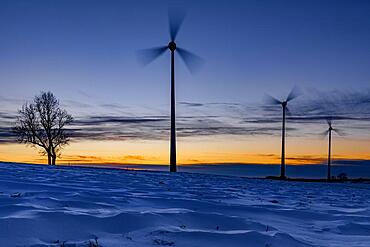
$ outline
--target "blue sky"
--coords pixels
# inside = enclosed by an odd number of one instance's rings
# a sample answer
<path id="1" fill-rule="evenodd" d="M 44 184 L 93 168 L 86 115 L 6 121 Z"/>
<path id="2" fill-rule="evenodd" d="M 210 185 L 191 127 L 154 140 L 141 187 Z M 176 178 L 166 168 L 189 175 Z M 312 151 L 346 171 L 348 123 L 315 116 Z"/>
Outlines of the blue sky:
<path id="1" fill-rule="evenodd" d="M 166 44 L 168 40 L 167 12 L 169 8 L 180 7 L 187 9 L 188 15 L 178 37 L 178 44 L 205 58 L 206 63 L 201 71 L 192 77 L 181 61 L 177 61 L 177 91 L 178 101 L 200 102 L 259 102 L 265 92 L 279 96 L 286 94 L 293 85 L 317 88 L 322 90 L 367 88 L 370 76 L 370 31 L 369 2 L 363 1 L 165 1 L 1 1 L 0 20 L 0 50 L 2 57 L 0 64 L 2 95 L 22 98 L 31 97 L 41 90 L 52 90 L 60 97 L 84 101 L 118 102 L 127 105 L 147 105 L 165 107 L 168 103 L 169 53 L 143 69 L 137 62 L 136 53 L 139 49 Z"/>
<path id="2" fill-rule="evenodd" d="M 297 107 L 292 112 L 305 108 L 310 114 L 317 113 L 310 105 L 319 105 L 318 96 L 335 102 L 336 107 L 343 102 L 359 101 L 349 108 L 332 111 L 333 115 L 345 113 L 345 119 L 356 117 L 351 123 L 338 121 L 341 127 L 357 127 L 353 133 L 368 140 L 370 84 L 370 1 L 348 1 L 157 1 L 13 1 L 1 0 L 0 5 L 0 123 L 6 127 L 11 125 L 10 121 L 21 104 L 43 90 L 54 92 L 68 110 L 82 123 L 94 125 L 97 117 L 104 117 L 103 123 L 112 124 L 112 117 L 121 117 L 113 123 L 137 123 L 139 117 L 143 128 L 149 133 L 161 123 L 158 132 L 161 137 L 166 133 L 169 109 L 169 53 L 143 68 L 137 60 L 137 50 L 168 44 L 169 39 L 168 30 L 168 9 L 181 8 L 187 10 L 187 16 L 178 35 L 177 44 L 201 56 L 205 61 L 203 68 L 195 75 L 191 75 L 180 59 L 176 60 L 176 85 L 178 108 L 178 116 L 193 116 L 194 122 L 179 118 L 180 126 L 199 134 L 205 131 L 199 127 L 209 126 L 207 135 L 234 133 L 238 135 L 280 134 L 279 112 L 265 112 L 262 107 L 264 94 L 267 93 L 283 99 L 294 85 L 300 86 L 306 94 L 296 101 Z M 323 124 L 317 129 L 309 120 L 304 130 L 297 126 L 290 126 L 296 136 L 316 133 L 325 127 L 325 121 L 315 118 Z M 153 125 L 148 125 L 147 117 L 158 116 Z M 268 119 L 262 127 L 262 117 L 272 117 L 276 120 Z M 139 135 L 136 129 L 130 135 Z M 296 119 L 296 124 L 302 123 L 301 119 Z M 82 116 L 89 116 L 85 119 L 78 119 Z M 213 115 L 218 119 L 206 117 Z M 0 138 L 9 138 L 6 134 Z M 353 114 L 353 107 L 358 110 Z M 229 130 L 235 127 L 235 132 Z"/>

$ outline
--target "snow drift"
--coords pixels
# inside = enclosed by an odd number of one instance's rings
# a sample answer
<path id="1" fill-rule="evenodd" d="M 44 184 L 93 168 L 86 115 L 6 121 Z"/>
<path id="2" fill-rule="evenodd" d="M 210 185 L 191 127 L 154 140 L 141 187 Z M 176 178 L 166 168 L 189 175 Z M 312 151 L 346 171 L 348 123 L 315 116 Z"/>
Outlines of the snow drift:
<path id="1" fill-rule="evenodd" d="M 201 174 L 183 173 L 171 174 L 166 172 L 132 171 L 111 169 L 69 167 L 53 167 L 30 165 L 0 164 L 0 246 L 168 246 L 187 246 L 191 247 L 218 246 L 251 246 L 255 247 L 294 246 L 370 246 L 370 184 L 334 184 L 273 181 Z"/>

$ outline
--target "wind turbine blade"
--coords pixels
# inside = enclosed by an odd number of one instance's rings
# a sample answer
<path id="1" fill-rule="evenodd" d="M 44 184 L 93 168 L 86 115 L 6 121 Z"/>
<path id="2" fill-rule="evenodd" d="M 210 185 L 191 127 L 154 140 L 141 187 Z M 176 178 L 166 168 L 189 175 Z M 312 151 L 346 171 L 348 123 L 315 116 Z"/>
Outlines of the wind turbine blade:
<path id="1" fill-rule="evenodd" d="M 177 47 L 176 50 L 180 56 L 191 73 L 196 73 L 204 63 L 204 60 L 200 57 L 182 48 Z"/>
<path id="2" fill-rule="evenodd" d="M 271 96 L 272 95 L 265 94 L 264 100 L 267 104 L 274 105 L 281 105 L 282 103 L 281 101 Z"/>
<path id="3" fill-rule="evenodd" d="M 288 107 L 286 107 L 286 112 L 288 116 L 292 116 L 292 113 Z"/>
<path id="4" fill-rule="evenodd" d="M 329 127 L 332 127 L 332 122 L 331 118 L 330 118 L 326 119 L 326 120 Z"/>
<path id="5" fill-rule="evenodd" d="M 321 136 L 323 138 L 327 136 L 329 132 L 329 130 L 326 130 L 326 131 L 319 134 L 319 136 Z"/>
<path id="6" fill-rule="evenodd" d="M 144 66 L 150 63 L 163 54 L 168 48 L 167 46 L 161 46 L 163 47 L 158 47 L 146 49 L 140 50 L 137 53 L 138 59 L 140 63 Z"/>
<path id="7" fill-rule="evenodd" d="M 287 102 L 292 100 L 301 95 L 302 95 L 302 94 L 301 90 L 297 87 L 294 87 L 289 94 L 287 98 Z"/>
<path id="8" fill-rule="evenodd" d="M 168 15 L 169 19 L 169 30 L 171 41 L 175 41 L 177 35 L 179 30 L 180 29 L 185 17 L 185 12 L 180 10 L 171 10 L 173 11 L 169 11 Z"/>
<path id="9" fill-rule="evenodd" d="M 345 136 L 345 133 L 343 131 L 336 129 L 334 129 L 332 130 L 340 136 Z"/>

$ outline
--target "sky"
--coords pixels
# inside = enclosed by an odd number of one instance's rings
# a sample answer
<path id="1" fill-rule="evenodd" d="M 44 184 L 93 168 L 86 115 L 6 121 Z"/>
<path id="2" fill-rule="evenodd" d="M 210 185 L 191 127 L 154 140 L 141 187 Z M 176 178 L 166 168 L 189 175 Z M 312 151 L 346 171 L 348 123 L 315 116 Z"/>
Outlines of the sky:
<path id="1" fill-rule="evenodd" d="M 137 54 L 140 49 L 165 45 L 169 42 L 168 25 L 168 11 L 172 9 L 186 9 L 187 15 L 177 39 L 177 45 L 187 49 L 203 58 L 205 63 L 196 74 L 190 73 L 182 61 L 176 58 L 176 84 L 178 151 L 178 163 L 183 164 L 245 163 L 279 164 L 280 147 L 281 109 L 277 106 L 270 106 L 264 101 L 266 93 L 283 100 L 294 86 L 299 87 L 303 95 L 289 103 L 291 115 L 287 119 L 287 164 L 314 164 L 324 162 L 327 151 L 327 140 L 319 134 L 327 129 L 325 117 L 332 116 L 334 126 L 344 132 L 342 136 L 334 135 L 333 157 L 338 160 L 370 160 L 370 2 L 365 0 L 343 1 L 326 0 L 320 1 L 135 1 L 13 1 L 1 0 L 0 7 L 0 161 L 46 163 L 46 158 L 40 156 L 37 150 L 16 142 L 10 131 L 20 107 L 42 91 L 51 91 L 57 96 L 63 107 L 74 116 L 72 141 L 62 152 L 60 163 L 168 164 L 169 156 L 170 59 L 168 52 L 144 68 L 138 61 Z"/>

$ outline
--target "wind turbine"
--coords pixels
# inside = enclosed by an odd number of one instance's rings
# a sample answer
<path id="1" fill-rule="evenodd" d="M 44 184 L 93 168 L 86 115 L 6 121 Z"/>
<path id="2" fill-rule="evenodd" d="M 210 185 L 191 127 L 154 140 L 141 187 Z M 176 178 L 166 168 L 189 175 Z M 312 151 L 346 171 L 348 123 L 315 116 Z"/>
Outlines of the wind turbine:
<path id="1" fill-rule="evenodd" d="M 175 52 L 177 52 L 187 67 L 191 72 L 195 72 L 198 67 L 203 63 L 203 59 L 196 55 L 182 48 L 178 47 L 175 41 L 180 28 L 182 24 L 185 17 L 185 12 L 175 11 L 177 12 L 169 12 L 169 28 L 170 40 L 168 45 L 157 47 L 152 48 L 139 51 L 139 59 L 142 61 L 143 65 L 147 65 L 163 54 L 169 49 L 171 56 L 171 109 L 170 113 L 171 117 L 170 152 L 170 172 L 177 172 L 176 159 L 176 126 L 175 107 L 176 103 L 175 98 Z"/>
<path id="2" fill-rule="evenodd" d="M 332 121 L 331 119 L 327 119 L 328 128 L 323 134 L 324 136 L 328 135 L 328 165 L 327 176 L 327 180 L 330 181 L 331 179 L 331 153 L 332 135 L 332 131 L 336 132 L 338 135 L 342 135 L 340 131 L 338 129 L 334 129 L 332 126 Z"/>
<path id="3" fill-rule="evenodd" d="M 301 95 L 301 94 L 300 90 L 296 87 L 294 87 L 288 95 L 286 99 L 281 101 L 269 95 L 267 95 L 267 100 L 270 104 L 275 105 L 281 105 L 282 107 L 283 114 L 282 123 L 282 135 L 281 164 L 281 171 L 280 178 L 285 179 L 286 177 L 285 153 L 285 136 L 286 138 L 285 131 L 286 113 L 289 113 L 289 109 L 287 108 L 288 102 L 292 101 L 292 100 Z"/>

